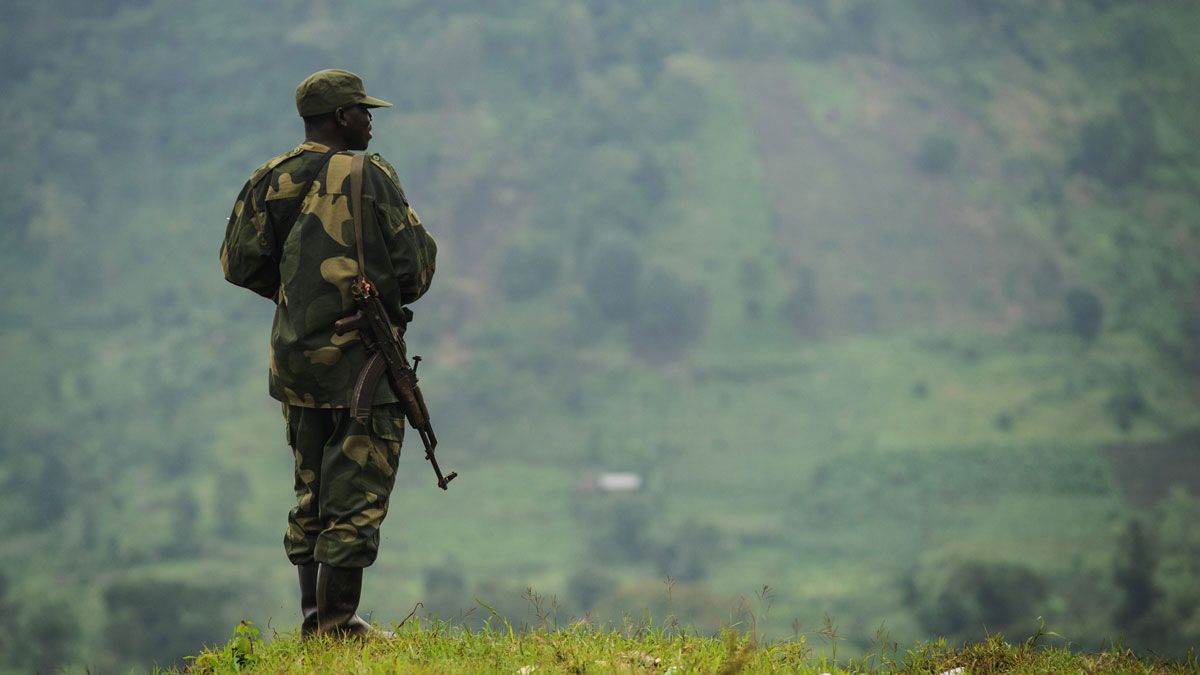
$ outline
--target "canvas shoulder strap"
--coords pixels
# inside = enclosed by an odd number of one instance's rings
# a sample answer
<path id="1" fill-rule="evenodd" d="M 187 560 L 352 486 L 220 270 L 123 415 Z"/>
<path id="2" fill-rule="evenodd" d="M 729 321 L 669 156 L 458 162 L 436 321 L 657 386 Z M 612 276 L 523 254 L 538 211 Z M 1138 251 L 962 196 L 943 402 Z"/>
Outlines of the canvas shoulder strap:
<path id="1" fill-rule="evenodd" d="M 361 295 L 371 295 L 375 293 L 375 289 L 366 274 L 364 254 L 363 218 L 362 197 L 365 163 L 365 155 L 359 154 L 353 156 L 351 164 L 351 210 L 354 223 L 358 270 L 355 292 Z"/>

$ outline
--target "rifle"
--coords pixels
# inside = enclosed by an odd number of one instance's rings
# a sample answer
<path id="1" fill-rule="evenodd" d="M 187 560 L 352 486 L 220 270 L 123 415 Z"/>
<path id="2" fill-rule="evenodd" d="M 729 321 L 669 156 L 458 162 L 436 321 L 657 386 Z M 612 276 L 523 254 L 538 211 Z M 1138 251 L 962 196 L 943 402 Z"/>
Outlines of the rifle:
<path id="1" fill-rule="evenodd" d="M 420 434 L 426 453 L 425 458 L 431 462 L 441 489 L 446 490 L 449 482 L 458 475 L 455 471 L 444 477 L 435 455 L 437 440 L 430 421 L 427 407 L 419 387 L 415 366 L 410 366 L 406 354 L 406 347 L 402 337 L 393 332 L 392 325 L 382 301 L 372 292 L 373 287 L 367 285 L 364 291 L 355 291 L 356 313 L 337 321 L 334 328 L 336 334 L 340 336 L 357 329 L 369 357 L 355 384 L 351 400 L 351 413 L 357 420 L 365 420 L 370 416 L 373 397 L 380 378 L 386 373 L 390 383 L 400 402 L 410 426 Z M 420 357 L 414 355 L 414 361 L 419 365 Z"/>
<path id="2" fill-rule="evenodd" d="M 396 331 L 373 283 L 366 277 L 363 250 L 361 211 L 362 180 L 365 160 L 363 155 L 355 155 L 352 161 L 351 174 L 351 196 L 359 270 L 352 292 L 357 309 L 353 314 L 335 322 L 334 329 L 339 337 L 357 329 L 369 357 L 355 384 L 351 400 L 351 415 L 360 421 L 369 418 L 375 391 L 380 378 L 386 373 L 411 427 L 419 433 L 441 489 L 447 490 L 449 482 L 458 476 L 455 471 L 444 477 L 435 456 L 437 440 L 431 425 L 427 408 L 416 377 L 416 366 L 408 363 L 403 337 L 411 312 L 403 307 L 404 321 Z M 414 356 L 413 360 L 419 365 L 420 357 Z"/>

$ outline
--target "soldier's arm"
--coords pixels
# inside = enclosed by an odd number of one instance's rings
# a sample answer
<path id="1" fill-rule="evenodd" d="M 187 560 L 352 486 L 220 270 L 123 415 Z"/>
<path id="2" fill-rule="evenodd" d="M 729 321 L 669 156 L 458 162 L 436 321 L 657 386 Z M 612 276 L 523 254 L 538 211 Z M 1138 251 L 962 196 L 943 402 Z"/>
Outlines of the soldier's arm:
<path id="1" fill-rule="evenodd" d="M 388 259 L 387 273 L 378 278 L 372 277 L 385 301 L 391 306 L 398 307 L 415 301 L 428 290 L 435 270 L 437 245 L 409 204 L 390 165 L 377 156 L 367 163 L 365 182 L 369 188 L 374 208 L 363 208 L 377 219 L 377 230 L 382 236 Z"/>
<path id="2" fill-rule="evenodd" d="M 270 255 L 264 229 L 266 221 L 266 214 L 262 207 L 261 195 L 256 194 L 258 186 L 252 181 L 246 184 L 239 195 L 228 220 L 227 229 L 220 250 L 220 257 L 225 279 L 234 284 L 251 290 L 260 295 L 274 300 L 277 296 L 280 282 L 278 267 Z"/>

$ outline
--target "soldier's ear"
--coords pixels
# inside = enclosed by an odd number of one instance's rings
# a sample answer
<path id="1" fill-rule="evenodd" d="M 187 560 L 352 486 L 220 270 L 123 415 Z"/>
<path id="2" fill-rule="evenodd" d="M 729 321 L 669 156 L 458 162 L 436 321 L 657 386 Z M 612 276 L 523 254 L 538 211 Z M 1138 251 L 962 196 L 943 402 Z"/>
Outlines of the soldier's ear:
<path id="1" fill-rule="evenodd" d="M 344 127 L 348 126 L 348 125 L 344 108 L 339 107 L 334 110 L 334 117 L 335 121 L 339 126 Z"/>

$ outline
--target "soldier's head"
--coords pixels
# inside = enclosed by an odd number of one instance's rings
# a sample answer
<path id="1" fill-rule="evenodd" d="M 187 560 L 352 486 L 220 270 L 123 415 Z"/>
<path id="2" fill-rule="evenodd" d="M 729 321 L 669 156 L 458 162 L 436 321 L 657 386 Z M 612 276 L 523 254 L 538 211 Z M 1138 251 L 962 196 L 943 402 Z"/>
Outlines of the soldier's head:
<path id="1" fill-rule="evenodd" d="M 367 95 L 361 78 L 346 70 L 329 69 L 314 73 L 300 83 L 295 94 L 297 110 L 304 120 L 306 138 L 339 149 L 366 150 L 371 137 L 371 108 L 390 107 L 391 103 Z"/>

